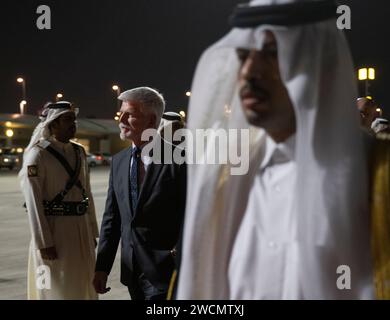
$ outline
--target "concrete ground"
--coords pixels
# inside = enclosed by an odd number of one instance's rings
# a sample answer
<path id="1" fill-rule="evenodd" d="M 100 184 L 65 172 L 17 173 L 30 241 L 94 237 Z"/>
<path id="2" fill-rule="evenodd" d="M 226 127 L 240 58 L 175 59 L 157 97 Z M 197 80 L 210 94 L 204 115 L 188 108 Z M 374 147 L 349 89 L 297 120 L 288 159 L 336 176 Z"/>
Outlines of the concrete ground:
<path id="1" fill-rule="evenodd" d="M 19 184 L 17 176 L 17 171 L 9 171 L 4 169 L 0 169 L 0 299 L 26 299 L 27 293 L 27 271 L 28 249 L 29 243 L 31 239 L 27 215 L 23 207 L 24 200 L 19 188 Z M 91 184 L 97 212 L 97 218 L 100 227 L 106 196 L 109 174 L 109 168 L 98 167 L 91 169 Z M 118 252 L 108 283 L 112 290 L 104 295 L 100 295 L 99 299 L 103 300 L 110 299 L 129 299 L 127 288 L 120 284 L 119 277 L 119 254 Z"/>

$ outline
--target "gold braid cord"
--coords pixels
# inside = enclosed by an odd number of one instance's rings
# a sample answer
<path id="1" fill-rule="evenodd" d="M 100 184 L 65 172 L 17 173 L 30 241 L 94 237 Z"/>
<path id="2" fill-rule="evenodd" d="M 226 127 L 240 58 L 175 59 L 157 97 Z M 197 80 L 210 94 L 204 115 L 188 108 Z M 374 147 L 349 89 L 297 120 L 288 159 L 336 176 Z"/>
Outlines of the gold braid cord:
<path id="1" fill-rule="evenodd" d="M 378 138 L 375 144 L 374 151 L 374 155 L 372 173 L 372 202 L 371 206 L 372 220 L 372 245 L 374 261 L 374 276 L 376 295 L 376 299 L 390 299 L 390 140 L 388 136 Z"/>
<path id="2" fill-rule="evenodd" d="M 172 275 L 171 278 L 166 300 L 173 300 L 173 294 L 177 279 L 177 272 L 178 271 L 174 270 Z"/>

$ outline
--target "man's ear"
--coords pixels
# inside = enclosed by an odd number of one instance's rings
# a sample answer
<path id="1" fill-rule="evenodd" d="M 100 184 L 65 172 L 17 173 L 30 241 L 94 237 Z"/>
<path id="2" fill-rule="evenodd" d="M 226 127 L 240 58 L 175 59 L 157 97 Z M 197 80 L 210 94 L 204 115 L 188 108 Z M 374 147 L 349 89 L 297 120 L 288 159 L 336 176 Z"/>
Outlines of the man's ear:
<path id="1" fill-rule="evenodd" d="M 58 124 L 56 120 L 52 121 L 49 125 L 49 129 L 50 133 L 53 133 L 53 129 L 54 131 L 58 126 Z"/>

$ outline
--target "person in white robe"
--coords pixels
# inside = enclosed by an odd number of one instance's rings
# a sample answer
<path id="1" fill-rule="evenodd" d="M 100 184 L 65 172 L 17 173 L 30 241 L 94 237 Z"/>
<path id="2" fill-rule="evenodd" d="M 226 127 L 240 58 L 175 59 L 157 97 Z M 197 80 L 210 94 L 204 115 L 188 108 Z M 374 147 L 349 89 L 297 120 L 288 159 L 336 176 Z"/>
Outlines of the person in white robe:
<path id="1" fill-rule="evenodd" d="M 69 102 L 61 102 L 46 105 L 41 117 L 41 121 L 36 128 L 29 144 L 24 153 L 23 165 L 19 175 L 30 225 L 32 237 L 29 250 L 28 271 L 28 287 L 27 298 L 43 300 L 53 299 L 60 300 L 70 299 L 74 300 L 97 299 L 97 295 L 92 285 L 92 281 L 94 273 L 96 239 L 98 235 L 98 229 L 93 198 L 91 193 L 89 171 L 84 149 L 81 145 L 68 141 L 76 135 L 76 117 L 77 111 Z M 76 170 L 76 157 L 79 157 L 79 174 L 78 179 L 80 186 L 75 183 L 63 198 L 63 202 L 72 203 L 88 203 L 87 209 L 67 214 L 59 213 L 52 215 L 48 215 L 43 203 L 52 201 L 65 187 L 70 178 L 69 174 L 57 158 L 48 151 L 48 147 L 52 148 L 58 153 L 63 156 L 73 170 Z"/>
<path id="2" fill-rule="evenodd" d="M 188 186 L 181 266 L 177 294 L 179 299 L 373 299 L 372 256 L 370 246 L 367 164 L 363 139 L 355 104 L 357 93 L 353 65 L 347 43 L 342 31 L 336 27 L 336 4 L 327 0 L 304 1 L 294 0 L 256 0 L 245 6 L 238 7 L 232 17 L 233 30 L 204 52 L 198 64 L 191 91 L 188 128 L 192 130 L 203 128 L 249 129 L 249 170 L 244 176 L 231 174 L 236 163 L 211 165 L 199 164 L 188 166 Z"/>

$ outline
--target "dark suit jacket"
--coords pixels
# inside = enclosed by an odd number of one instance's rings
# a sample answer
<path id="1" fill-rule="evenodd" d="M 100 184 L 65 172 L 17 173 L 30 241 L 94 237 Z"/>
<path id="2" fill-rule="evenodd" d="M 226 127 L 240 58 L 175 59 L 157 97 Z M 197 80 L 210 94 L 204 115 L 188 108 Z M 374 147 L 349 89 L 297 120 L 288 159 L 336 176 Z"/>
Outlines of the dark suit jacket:
<path id="1" fill-rule="evenodd" d="M 96 271 L 103 271 L 109 274 L 113 264 L 120 238 L 121 240 L 121 281 L 124 285 L 131 286 L 133 280 L 134 264 L 134 258 L 148 280 L 156 287 L 162 289 L 167 289 L 174 266 L 174 259 L 171 254 L 171 250 L 176 246 L 184 216 L 186 189 L 186 169 L 185 164 L 159 164 L 151 163 L 148 167 L 139 196 L 138 204 L 135 213 L 131 211 L 129 185 L 131 154 L 131 147 L 115 155 L 112 160 L 108 192 L 105 210 L 102 222 L 96 265 Z"/>

